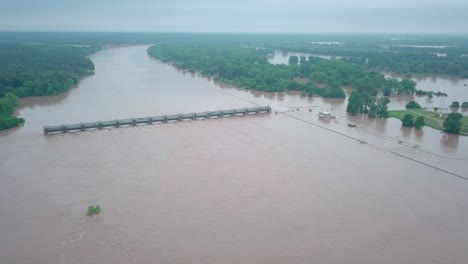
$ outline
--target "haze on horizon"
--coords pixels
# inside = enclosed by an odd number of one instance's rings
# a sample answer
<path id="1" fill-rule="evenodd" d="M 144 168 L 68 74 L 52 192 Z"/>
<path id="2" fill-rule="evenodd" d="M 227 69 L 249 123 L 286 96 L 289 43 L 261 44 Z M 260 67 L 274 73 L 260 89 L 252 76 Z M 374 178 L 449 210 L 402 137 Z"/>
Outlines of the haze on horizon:
<path id="1" fill-rule="evenodd" d="M 331 0 L 326 1 L 308 0 L 291 0 L 287 1 L 273 0 L 268 1 L 254 0 L 241 0 L 226 2 L 211 0 L 190 1 L 184 0 L 103 0 L 99 1 L 91 0 L 72 1 L 62 0 L 0 0 L 0 31 L 52 31 L 133 32 L 215 32 L 238 33 L 431 33 L 468 34 L 468 2 L 464 0 L 430 0 L 422 1 L 390 0 L 383 3 L 369 0 Z"/>

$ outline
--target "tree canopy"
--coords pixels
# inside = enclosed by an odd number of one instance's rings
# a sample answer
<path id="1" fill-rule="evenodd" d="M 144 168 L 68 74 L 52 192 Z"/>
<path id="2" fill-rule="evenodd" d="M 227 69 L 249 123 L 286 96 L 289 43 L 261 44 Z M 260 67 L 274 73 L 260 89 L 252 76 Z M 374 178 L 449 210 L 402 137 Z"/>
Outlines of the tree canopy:
<path id="1" fill-rule="evenodd" d="M 407 108 L 414 109 L 420 109 L 421 107 L 418 103 L 414 101 L 410 101 L 405 107 Z"/>
<path id="2" fill-rule="evenodd" d="M 415 129 L 419 130 L 423 128 L 425 125 L 425 117 L 421 116 L 418 116 L 414 122 L 414 125 Z"/>
<path id="3" fill-rule="evenodd" d="M 348 86 L 363 94 L 364 99 L 377 95 L 380 90 L 387 86 L 393 91 L 400 93 L 412 93 L 415 89 L 415 83 L 410 80 L 387 80 L 383 74 L 375 71 L 368 71 L 366 68 L 344 60 L 328 60 L 312 56 L 304 57 L 290 56 L 288 65 L 277 65 L 268 63 L 268 57 L 275 52 L 272 50 L 237 46 L 230 44 L 207 44 L 182 43 L 160 44 L 148 48 L 149 55 L 164 62 L 169 63 L 179 69 L 195 72 L 199 72 L 203 75 L 244 88 L 270 92 L 279 92 L 289 90 L 301 91 L 305 95 L 311 96 L 316 95 L 328 98 L 346 98 L 342 87 Z M 370 100 L 366 100 L 364 105 L 368 105 Z M 386 85 L 390 81 L 393 85 Z"/>
<path id="4" fill-rule="evenodd" d="M 453 134 L 459 134 L 461 129 L 463 115 L 459 113 L 449 113 L 443 123 L 443 127 L 444 131 L 445 132 Z"/>
<path id="5" fill-rule="evenodd" d="M 389 45 L 383 48 L 381 43 L 372 41 L 364 42 L 361 40 L 344 40 L 346 45 L 312 45 L 307 42 L 292 41 L 287 43 L 274 43 L 265 45 L 266 47 L 283 51 L 290 51 L 337 56 L 342 56 L 344 60 L 366 68 L 368 70 L 372 70 L 390 72 L 401 74 L 410 74 L 414 73 L 429 74 L 446 74 L 465 78 L 468 77 L 468 57 L 462 55 L 468 53 L 466 46 L 462 42 L 458 48 L 454 47 L 449 47 L 441 49 L 403 47 L 396 45 Z M 435 53 L 447 53 L 447 56 L 438 57 Z"/>
<path id="6" fill-rule="evenodd" d="M 460 103 L 457 101 L 453 101 L 450 106 L 450 107 L 455 108 L 459 108 L 460 107 Z"/>
<path id="7" fill-rule="evenodd" d="M 405 114 L 402 120 L 401 119 L 402 123 L 402 126 L 407 127 L 413 127 L 414 125 L 414 118 L 412 114 Z"/>
<path id="8" fill-rule="evenodd" d="M 3 98 L 0 98 L 0 130 L 6 129 L 10 128 L 15 127 L 23 123 L 24 123 L 24 119 L 14 117 L 13 114 L 15 109 L 18 104 L 18 97 L 11 93 L 7 93 Z"/>
<path id="9" fill-rule="evenodd" d="M 94 69 L 94 64 L 86 56 L 95 50 L 94 49 L 86 48 L 55 46 L 29 45 L 25 45 L 13 43 L 0 43 L 0 129 L 5 129 L 17 126 L 25 121 L 23 119 L 13 117 L 14 110 L 17 105 L 17 97 L 35 96 L 52 95 L 56 95 L 77 84 L 82 77 L 93 73 Z"/>

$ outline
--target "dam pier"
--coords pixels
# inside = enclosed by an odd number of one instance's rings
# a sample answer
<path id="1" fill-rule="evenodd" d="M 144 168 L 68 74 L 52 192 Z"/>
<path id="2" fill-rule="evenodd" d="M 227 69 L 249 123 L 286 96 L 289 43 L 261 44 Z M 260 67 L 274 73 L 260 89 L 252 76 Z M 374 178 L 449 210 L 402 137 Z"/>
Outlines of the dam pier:
<path id="1" fill-rule="evenodd" d="M 140 118 L 120 119 L 109 121 L 100 121 L 84 123 L 58 125 L 54 126 L 44 126 L 43 129 L 44 135 L 51 133 L 65 133 L 69 131 L 83 131 L 93 129 L 101 129 L 111 127 L 118 128 L 122 126 L 135 126 L 141 124 L 145 124 L 174 122 L 188 120 L 192 120 L 216 118 L 220 118 L 230 116 L 252 115 L 271 112 L 271 106 L 260 106 L 258 107 L 225 110 L 198 112 L 184 114 L 166 115 Z"/>

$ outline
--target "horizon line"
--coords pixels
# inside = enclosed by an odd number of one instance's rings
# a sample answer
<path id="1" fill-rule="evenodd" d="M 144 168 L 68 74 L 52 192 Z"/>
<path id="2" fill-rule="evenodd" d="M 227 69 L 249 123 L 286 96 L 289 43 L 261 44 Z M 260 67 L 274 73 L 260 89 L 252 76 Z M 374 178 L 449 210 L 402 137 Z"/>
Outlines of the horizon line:
<path id="1" fill-rule="evenodd" d="M 193 32 L 185 31 L 111 31 L 113 30 L 105 31 L 72 30 L 67 31 L 57 30 L 58 31 L 52 30 L 0 30 L 0 33 L 109 33 L 132 34 L 201 34 L 208 34 L 219 35 L 223 34 L 228 35 L 296 35 L 318 35 L 322 34 L 327 35 L 356 35 L 360 34 L 365 35 L 445 35 L 464 36 L 468 36 L 468 32 L 434 32 L 430 33 L 426 32 L 260 32 L 233 32 L 211 31 L 191 31 Z"/>

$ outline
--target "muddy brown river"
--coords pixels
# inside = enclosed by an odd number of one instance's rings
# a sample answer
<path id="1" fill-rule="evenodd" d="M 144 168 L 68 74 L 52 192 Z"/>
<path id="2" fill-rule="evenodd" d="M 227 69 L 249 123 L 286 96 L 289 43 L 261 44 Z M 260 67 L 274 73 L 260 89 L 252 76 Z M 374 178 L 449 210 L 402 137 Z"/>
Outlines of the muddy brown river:
<path id="1" fill-rule="evenodd" d="M 0 133 L 0 263 L 198 263 L 202 264 L 277 263 L 357 263 L 361 264 L 430 263 L 468 263 L 468 137 L 447 136 L 427 127 L 418 132 L 401 128 L 400 120 L 368 120 L 362 117 L 346 117 L 346 100 L 326 100 L 319 98 L 304 98 L 296 94 L 269 94 L 247 91 L 214 82 L 196 75 L 182 72 L 148 57 L 145 45 L 104 50 L 91 57 L 96 66 L 96 74 L 83 80 L 78 86 L 57 97 L 30 98 L 22 100 L 19 115 L 27 120 L 23 127 Z M 42 126 L 69 123 L 256 106 L 271 105 L 276 114 L 147 125 L 43 136 Z M 99 203 L 103 211 L 97 219 L 86 217 L 87 206 Z M 319 110 L 329 110 L 336 114 L 336 120 L 322 123 L 317 116 Z M 355 128 L 348 127 L 349 121 L 358 124 Z"/>

